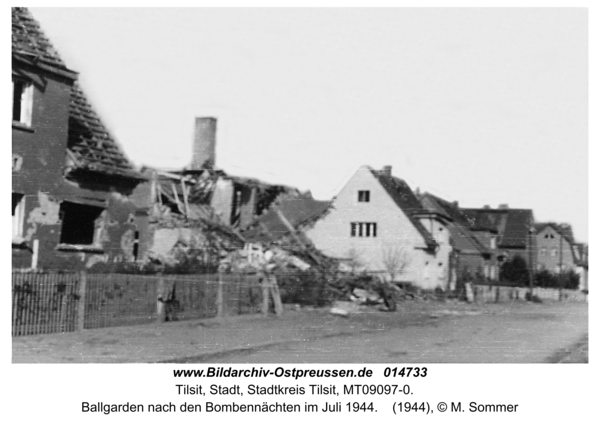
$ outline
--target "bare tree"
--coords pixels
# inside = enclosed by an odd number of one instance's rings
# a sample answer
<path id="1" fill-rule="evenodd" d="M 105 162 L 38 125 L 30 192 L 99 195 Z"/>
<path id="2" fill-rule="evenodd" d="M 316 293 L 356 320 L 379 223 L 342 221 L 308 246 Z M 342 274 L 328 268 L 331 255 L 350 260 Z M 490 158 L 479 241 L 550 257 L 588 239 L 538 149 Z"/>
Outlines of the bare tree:
<path id="1" fill-rule="evenodd" d="M 382 248 L 382 263 L 389 277 L 391 282 L 394 282 L 396 276 L 403 274 L 410 264 L 410 257 L 405 248 L 401 246 L 395 245 Z"/>
<path id="2" fill-rule="evenodd" d="M 354 275 L 359 268 L 363 265 L 361 254 L 359 251 L 354 248 L 350 248 L 346 256 L 346 262 L 350 268 L 352 276 L 353 275 Z"/>

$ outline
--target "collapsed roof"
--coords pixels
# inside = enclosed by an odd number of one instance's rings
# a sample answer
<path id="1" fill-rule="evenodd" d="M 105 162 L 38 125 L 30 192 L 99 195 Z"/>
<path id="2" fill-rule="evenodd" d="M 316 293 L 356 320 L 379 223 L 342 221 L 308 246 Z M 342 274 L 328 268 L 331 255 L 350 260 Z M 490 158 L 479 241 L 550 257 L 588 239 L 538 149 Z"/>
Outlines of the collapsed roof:
<path id="1" fill-rule="evenodd" d="M 68 159 L 68 172 L 84 171 L 134 179 L 144 179 L 140 173 L 135 170 L 117 142 L 112 136 L 90 104 L 81 88 L 76 81 L 77 74 L 68 68 L 27 8 L 15 7 L 12 11 L 12 57 L 18 62 L 41 69 L 43 73 L 58 73 L 73 82 L 69 106 L 68 137 L 67 153 Z"/>
<path id="2" fill-rule="evenodd" d="M 260 216 L 250 228 L 244 232 L 245 237 L 252 242 L 259 242 L 267 244 L 278 241 L 287 236 L 295 232 L 300 231 L 313 223 L 325 214 L 331 206 L 331 202 L 315 200 L 310 193 L 304 193 L 296 195 L 285 195 L 280 198 L 261 216 Z"/>

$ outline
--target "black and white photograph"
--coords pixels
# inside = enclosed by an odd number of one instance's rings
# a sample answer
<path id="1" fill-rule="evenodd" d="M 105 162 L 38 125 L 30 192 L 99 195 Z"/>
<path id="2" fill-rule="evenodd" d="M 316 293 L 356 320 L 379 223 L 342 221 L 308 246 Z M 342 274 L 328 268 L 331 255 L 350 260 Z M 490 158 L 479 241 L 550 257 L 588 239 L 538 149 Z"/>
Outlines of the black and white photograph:
<path id="1" fill-rule="evenodd" d="M 588 9 L 575 8 L 11 8 L 12 16 L 12 363 L 211 363 L 216 364 L 321 363 L 545 363 L 589 365 L 588 267 Z"/>

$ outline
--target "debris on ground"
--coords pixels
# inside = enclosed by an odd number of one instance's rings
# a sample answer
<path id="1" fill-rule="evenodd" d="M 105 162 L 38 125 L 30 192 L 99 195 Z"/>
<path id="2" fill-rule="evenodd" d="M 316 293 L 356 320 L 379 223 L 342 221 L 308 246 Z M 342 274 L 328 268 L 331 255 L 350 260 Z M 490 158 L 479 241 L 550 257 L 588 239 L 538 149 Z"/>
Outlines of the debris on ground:
<path id="1" fill-rule="evenodd" d="M 358 313 L 363 312 L 369 308 L 368 306 L 364 306 L 352 301 L 335 301 L 332 306 L 329 312 L 332 314 L 337 315 L 344 317 L 348 317 L 349 314 Z"/>
<path id="2" fill-rule="evenodd" d="M 348 311 L 337 307 L 334 307 L 330 309 L 330 314 L 337 315 L 343 317 L 348 317 L 349 313 Z"/>
<path id="3" fill-rule="evenodd" d="M 470 316 L 479 315 L 483 314 L 483 311 L 479 310 L 456 310 L 442 309 L 444 310 L 439 310 L 434 313 L 430 314 L 430 318 L 435 319 L 439 318 L 443 316 L 453 315 L 454 316 Z"/>

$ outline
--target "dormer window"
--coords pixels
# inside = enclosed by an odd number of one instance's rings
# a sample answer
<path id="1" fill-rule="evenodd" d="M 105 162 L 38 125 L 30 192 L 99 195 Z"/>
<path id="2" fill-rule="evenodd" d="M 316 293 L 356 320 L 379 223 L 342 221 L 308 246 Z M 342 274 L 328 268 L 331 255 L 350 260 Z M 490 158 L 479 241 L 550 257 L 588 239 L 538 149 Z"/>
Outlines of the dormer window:
<path id="1" fill-rule="evenodd" d="M 370 191 L 366 190 L 359 190 L 358 193 L 358 202 L 370 202 Z"/>
<path id="2" fill-rule="evenodd" d="M 27 126 L 31 126 L 31 121 L 33 98 L 33 88 L 32 83 L 21 80 L 13 79 L 13 87 L 12 118 L 13 121 Z"/>

